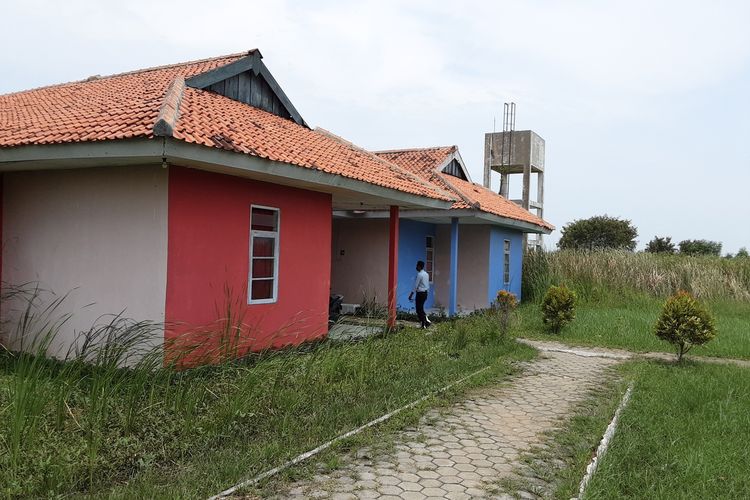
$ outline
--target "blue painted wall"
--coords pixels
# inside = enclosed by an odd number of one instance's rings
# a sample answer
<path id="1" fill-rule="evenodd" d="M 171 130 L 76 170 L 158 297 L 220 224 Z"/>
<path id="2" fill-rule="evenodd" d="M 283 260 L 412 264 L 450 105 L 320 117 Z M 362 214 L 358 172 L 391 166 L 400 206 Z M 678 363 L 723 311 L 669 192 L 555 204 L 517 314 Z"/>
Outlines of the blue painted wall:
<path id="1" fill-rule="evenodd" d="M 415 265 L 418 260 L 426 261 L 426 236 L 435 236 L 435 224 L 420 222 L 407 219 L 400 219 L 399 224 L 398 286 L 397 291 L 397 308 L 413 312 L 415 308 L 414 302 L 408 302 L 408 295 L 412 289 L 416 273 Z M 424 308 L 431 308 L 434 303 L 434 290 L 432 286 Z"/>
<path id="2" fill-rule="evenodd" d="M 491 304 L 495 299 L 496 293 L 500 290 L 508 290 L 515 294 L 520 301 L 521 297 L 522 261 L 523 256 L 522 251 L 522 233 L 514 230 L 492 227 L 490 234 L 490 255 L 488 284 L 488 300 Z M 511 243 L 510 262 L 510 283 L 506 285 L 503 281 L 504 267 L 504 240 L 509 240 Z"/>

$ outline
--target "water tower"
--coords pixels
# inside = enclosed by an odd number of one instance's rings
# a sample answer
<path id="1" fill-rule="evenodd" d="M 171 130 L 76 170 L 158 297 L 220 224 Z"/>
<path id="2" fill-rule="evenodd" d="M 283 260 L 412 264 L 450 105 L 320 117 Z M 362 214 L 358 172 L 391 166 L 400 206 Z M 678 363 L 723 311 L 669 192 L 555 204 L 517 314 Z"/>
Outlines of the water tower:
<path id="1" fill-rule="evenodd" d="M 484 174 L 484 186 L 491 189 L 491 172 L 500 172 L 500 195 L 508 199 L 509 194 L 509 187 L 512 177 L 522 176 L 522 198 L 511 200 L 526 209 L 543 219 L 544 179 L 545 141 L 542 137 L 530 130 L 516 131 L 515 126 L 516 107 L 515 103 L 504 103 L 503 128 L 502 132 L 485 133 Z M 527 233 L 525 241 L 527 248 L 541 248 L 542 242 L 542 234 L 533 235 Z M 530 194 L 532 179 L 532 175 L 536 175 L 536 199 L 531 199 Z"/>

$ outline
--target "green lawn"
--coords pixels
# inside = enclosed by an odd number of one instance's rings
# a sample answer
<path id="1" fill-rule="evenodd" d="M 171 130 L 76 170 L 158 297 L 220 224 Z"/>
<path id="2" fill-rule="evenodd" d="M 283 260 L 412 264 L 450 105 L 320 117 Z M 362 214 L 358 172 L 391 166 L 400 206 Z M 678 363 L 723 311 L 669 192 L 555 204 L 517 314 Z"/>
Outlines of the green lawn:
<path id="1" fill-rule="evenodd" d="M 631 498 L 750 498 L 750 448 L 746 445 L 750 431 L 750 369 L 687 362 L 681 365 L 651 362 L 638 362 L 626 366 L 625 371 L 636 381 L 630 404 L 622 414 L 621 422 L 610 448 L 588 488 L 585 499 Z"/>
<path id="2" fill-rule="evenodd" d="M 428 336 L 416 329 L 354 344 L 323 343 L 317 346 L 267 355 L 259 359 L 179 372 L 164 369 L 153 372 L 135 372 L 47 362 L 36 358 L 0 353 L 0 486 L 1 497 L 28 497 L 82 495 L 124 498 L 203 498 L 277 465 L 332 438 L 490 364 L 493 368 L 472 380 L 471 384 L 494 382 L 512 372 L 512 360 L 533 358 L 533 350 L 497 336 L 497 323 L 479 316 L 437 325 Z"/>
<path id="3" fill-rule="evenodd" d="M 577 306 L 576 319 L 558 335 L 549 334 L 543 327 L 539 305 L 524 303 L 518 310 L 519 320 L 513 329 L 517 336 L 540 339 L 555 340 L 571 344 L 601 346 L 627 349 L 637 351 L 672 351 L 671 345 L 655 337 L 653 328 L 664 300 L 644 295 L 633 294 L 622 298 L 612 298 L 598 302 L 584 302 Z M 706 346 L 694 348 L 689 354 L 696 355 L 743 358 L 750 358 L 750 303 L 731 301 L 714 301 L 707 304 L 716 319 L 717 337 Z"/>

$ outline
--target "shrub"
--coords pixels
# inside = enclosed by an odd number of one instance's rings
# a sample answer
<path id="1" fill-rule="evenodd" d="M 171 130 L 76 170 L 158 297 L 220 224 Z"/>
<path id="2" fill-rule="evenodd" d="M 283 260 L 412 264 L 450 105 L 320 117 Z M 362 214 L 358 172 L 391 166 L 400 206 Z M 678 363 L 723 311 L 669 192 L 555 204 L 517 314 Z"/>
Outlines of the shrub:
<path id="1" fill-rule="evenodd" d="M 554 333 L 559 333 L 566 324 L 572 321 L 575 317 L 575 309 L 576 295 L 564 285 L 559 286 L 551 286 L 545 295 L 542 303 L 543 323 Z"/>
<path id="2" fill-rule="evenodd" d="M 512 314 L 518 305 L 518 301 L 515 294 L 505 290 L 501 290 L 497 292 L 495 303 L 495 308 L 499 317 L 500 331 L 504 336 L 507 332 L 509 327 Z"/>
<path id="3" fill-rule="evenodd" d="M 696 345 L 703 345 L 715 337 L 716 333 L 713 319 L 709 311 L 690 294 L 684 291 L 679 291 L 668 299 L 663 308 L 655 327 L 655 332 L 658 337 L 675 345 L 678 362 L 682 360 L 683 355 Z"/>
<path id="4" fill-rule="evenodd" d="M 675 245 L 671 240 L 671 237 L 660 237 L 656 236 L 646 245 L 645 251 L 651 253 L 661 253 L 674 254 L 676 250 Z"/>
<path id="5" fill-rule="evenodd" d="M 561 238 L 557 245 L 561 249 L 602 250 L 607 249 L 634 250 L 636 245 L 637 230 L 630 221 L 604 215 L 605 216 L 595 216 L 588 219 L 577 220 L 564 226 L 561 232 Z"/>
<path id="6" fill-rule="evenodd" d="M 686 255 L 706 255 L 719 256 L 721 253 L 722 243 L 708 240 L 682 240 L 679 244 L 680 253 Z"/>

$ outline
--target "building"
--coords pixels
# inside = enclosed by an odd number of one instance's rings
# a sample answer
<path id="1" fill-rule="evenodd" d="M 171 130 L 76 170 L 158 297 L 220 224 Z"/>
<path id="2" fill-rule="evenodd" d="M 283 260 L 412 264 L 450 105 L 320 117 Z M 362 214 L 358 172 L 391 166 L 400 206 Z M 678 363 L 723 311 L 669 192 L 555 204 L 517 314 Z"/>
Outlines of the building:
<path id="1" fill-rule="evenodd" d="M 243 53 L 57 85 L 0 96 L 0 157 L 2 258 L 0 278 L 5 285 L 33 284 L 66 295 L 65 306 L 73 315 L 56 338 L 51 354 L 61 355 L 77 343 L 76 336 L 107 315 L 116 313 L 165 325 L 151 341 L 157 347 L 191 336 L 199 352 L 211 352 L 220 341 L 216 332 L 232 330 L 241 345 L 240 351 L 294 344 L 326 335 L 330 289 L 332 213 L 362 209 L 389 213 L 393 235 L 400 210 L 439 210 L 451 207 L 453 195 L 409 171 L 326 132 L 309 128 L 266 67 L 258 49 Z M 0 306 L 1 319 L 11 326 L 19 314 L 17 302 L 6 299 Z M 394 291 L 396 282 L 395 241 L 390 240 L 393 258 L 387 272 Z M 7 327 L 1 342 L 14 349 L 13 332 Z M 391 321 L 395 321 L 395 303 L 391 303 Z"/>
<path id="2" fill-rule="evenodd" d="M 474 184 L 456 146 L 376 152 L 378 156 L 395 164 L 454 195 L 455 200 L 449 210 L 420 209 L 402 211 L 399 234 L 399 278 L 396 303 L 400 309 L 408 310 L 414 307 L 408 300 L 415 272 L 414 267 L 417 260 L 425 260 L 433 291 L 429 296 L 426 308 L 441 310 L 451 314 L 489 307 L 499 290 L 509 290 L 521 298 L 521 283 L 524 233 L 550 233 L 553 226 L 514 203 L 484 187 Z M 363 299 L 385 302 L 387 288 L 384 271 L 388 262 L 386 249 L 388 240 L 387 212 L 382 211 L 336 211 L 333 228 L 332 290 L 345 296 L 345 303 Z"/>

